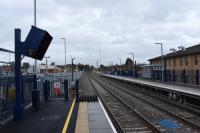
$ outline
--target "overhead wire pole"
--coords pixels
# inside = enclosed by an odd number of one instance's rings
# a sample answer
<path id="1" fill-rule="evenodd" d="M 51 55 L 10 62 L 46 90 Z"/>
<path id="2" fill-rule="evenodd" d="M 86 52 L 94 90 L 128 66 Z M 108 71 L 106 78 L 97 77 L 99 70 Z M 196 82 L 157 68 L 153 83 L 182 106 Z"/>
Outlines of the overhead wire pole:
<path id="1" fill-rule="evenodd" d="M 164 81 L 164 62 L 163 49 L 163 43 L 154 43 L 160 45 L 161 45 L 161 59 L 162 73 L 162 81 Z"/>
<path id="2" fill-rule="evenodd" d="M 133 59 L 133 76 L 134 74 L 134 53 L 128 53 L 132 55 Z"/>
<path id="3" fill-rule="evenodd" d="M 120 60 L 120 76 L 122 76 L 121 73 L 122 69 L 121 66 L 122 68 L 121 63 L 121 58 L 117 58 Z"/>
<path id="4" fill-rule="evenodd" d="M 48 73 L 48 58 L 50 58 L 50 56 L 48 56 L 43 58 L 46 58 L 46 73 Z"/>
<path id="5" fill-rule="evenodd" d="M 64 45 L 65 57 L 65 68 L 64 72 L 66 72 L 66 39 L 64 38 L 59 38 L 64 40 Z"/>
<path id="6" fill-rule="evenodd" d="M 34 26 L 36 26 L 36 0 L 34 0 Z M 37 60 L 35 58 L 35 71 L 34 69 L 36 75 L 37 73 Z"/>
<path id="7" fill-rule="evenodd" d="M 73 62 L 75 59 L 74 57 L 71 58 L 72 64 L 72 81 L 74 81 L 73 72 L 74 71 L 73 68 L 74 70 L 73 65 L 74 65 Z"/>

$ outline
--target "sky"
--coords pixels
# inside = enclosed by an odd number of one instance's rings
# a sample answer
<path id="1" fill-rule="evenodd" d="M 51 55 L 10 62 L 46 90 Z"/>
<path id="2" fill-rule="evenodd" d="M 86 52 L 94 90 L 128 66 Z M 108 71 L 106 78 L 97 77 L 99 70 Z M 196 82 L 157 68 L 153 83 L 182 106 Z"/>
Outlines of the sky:
<path id="1" fill-rule="evenodd" d="M 200 11 L 199 9 L 200 1 L 198 0 L 120 0 L 37 0 L 37 27 L 47 30 L 53 37 L 53 40 L 45 56 L 50 56 L 49 62 L 56 62 L 56 64 L 64 64 L 64 41 L 59 38 L 65 37 L 67 44 L 66 50 L 67 52 L 67 63 L 70 63 L 71 57 L 75 57 L 75 63 L 80 63 L 94 65 L 96 66 L 97 60 L 101 60 L 101 64 L 108 65 L 111 61 L 115 64 L 119 64 L 119 58 L 121 58 L 123 64 L 128 56 L 131 58 L 130 52 L 135 54 L 135 60 L 139 63 L 148 63 L 147 59 L 160 55 L 160 46 L 155 44 L 155 42 L 162 42 L 164 47 L 164 53 L 170 53 L 169 48 L 176 48 L 181 45 L 187 47 L 200 43 Z M 0 0 L 0 47 L 5 49 L 14 50 L 14 29 L 19 27 L 22 31 L 22 41 L 25 39 L 31 27 L 34 23 L 34 0 Z M 0 61 L 14 60 L 14 55 L 6 53 L 0 52 Z M 27 57 L 23 59 L 23 62 L 35 63 L 33 59 Z M 43 60 L 38 62 L 38 64 L 46 62 Z"/>

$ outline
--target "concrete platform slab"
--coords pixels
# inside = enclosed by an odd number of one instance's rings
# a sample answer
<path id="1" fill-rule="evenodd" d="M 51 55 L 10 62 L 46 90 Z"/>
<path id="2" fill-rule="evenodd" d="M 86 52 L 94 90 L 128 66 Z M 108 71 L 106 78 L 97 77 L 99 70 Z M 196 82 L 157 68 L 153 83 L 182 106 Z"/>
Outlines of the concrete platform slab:
<path id="1" fill-rule="evenodd" d="M 200 89 L 196 87 L 189 86 L 185 86 L 173 84 L 171 84 L 159 82 L 150 81 L 142 79 L 139 79 L 127 77 L 115 76 L 114 75 L 102 74 L 103 76 L 112 78 L 120 80 L 134 83 L 148 86 L 153 87 L 154 87 L 165 90 L 172 91 L 180 93 L 187 95 L 189 95 L 199 98 L 200 96 Z"/>
<path id="2" fill-rule="evenodd" d="M 82 102 L 79 104 L 79 108 L 77 120 L 76 124 L 75 133 L 89 133 L 88 117 L 88 103 L 86 102 Z"/>
<path id="3" fill-rule="evenodd" d="M 85 102 L 81 102 L 79 105 L 79 109 L 78 116 L 76 124 L 76 128 L 75 133 L 113 133 L 113 132 L 115 133 L 115 128 L 113 131 L 114 126 L 112 125 L 111 120 L 109 123 L 108 119 L 109 119 L 107 115 L 105 113 L 100 103 L 101 102 L 88 102 L 90 103 Z"/>
<path id="4" fill-rule="evenodd" d="M 110 124 L 107 119 L 99 102 L 96 102 L 92 103 L 88 103 L 88 111 L 89 129 L 90 133 L 113 133 L 113 131 Z"/>
<path id="5" fill-rule="evenodd" d="M 61 133 L 63 128 L 64 123 L 72 103 L 72 101 L 68 101 L 68 102 L 57 100 L 58 101 L 53 101 L 49 102 L 43 106 L 42 106 L 40 110 L 37 111 L 33 111 L 32 109 L 27 110 L 25 116 L 24 120 L 21 122 L 16 122 L 12 121 L 8 123 L 2 127 L 0 127 L 0 133 Z"/>

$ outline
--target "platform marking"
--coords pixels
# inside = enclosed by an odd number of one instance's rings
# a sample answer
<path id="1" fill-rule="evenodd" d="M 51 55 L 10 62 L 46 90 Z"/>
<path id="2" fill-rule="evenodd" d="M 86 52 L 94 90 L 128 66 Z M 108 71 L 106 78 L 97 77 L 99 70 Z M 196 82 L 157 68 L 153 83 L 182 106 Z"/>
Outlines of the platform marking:
<path id="1" fill-rule="evenodd" d="M 76 99 L 74 99 L 72 105 L 70 109 L 70 111 L 65 122 L 65 124 L 63 128 L 62 133 L 66 133 L 70 120 L 74 107 Z"/>
<path id="2" fill-rule="evenodd" d="M 105 109 L 102 104 L 101 100 L 98 98 L 99 102 L 104 113 L 109 123 L 109 124 L 111 127 L 113 131 L 113 133 L 117 133 L 116 129 L 115 128 L 108 115 Z"/>

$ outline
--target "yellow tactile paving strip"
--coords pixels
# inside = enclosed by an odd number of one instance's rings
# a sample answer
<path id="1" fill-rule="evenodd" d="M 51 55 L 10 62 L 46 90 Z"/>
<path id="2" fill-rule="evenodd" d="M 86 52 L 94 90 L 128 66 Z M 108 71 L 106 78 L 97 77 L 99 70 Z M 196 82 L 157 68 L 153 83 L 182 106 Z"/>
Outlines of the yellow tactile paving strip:
<path id="1" fill-rule="evenodd" d="M 78 115 L 76 123 L 75 133 L 89 133 L 88 117 L 88 103 L 86 102 L 80 102 L 79 106 Z"/>

